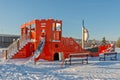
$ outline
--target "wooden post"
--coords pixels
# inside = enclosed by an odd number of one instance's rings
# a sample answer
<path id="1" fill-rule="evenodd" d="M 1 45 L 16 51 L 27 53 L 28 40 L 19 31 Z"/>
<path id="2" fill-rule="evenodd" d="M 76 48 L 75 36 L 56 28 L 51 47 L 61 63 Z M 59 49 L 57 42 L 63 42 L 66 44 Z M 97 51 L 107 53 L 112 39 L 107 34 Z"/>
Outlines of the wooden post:
<path id="1" fill-rule="evenodd" d="M 5 50 L 5 59 L 7 60 L 8 59 L 7 54 L 7 50 Z"/>

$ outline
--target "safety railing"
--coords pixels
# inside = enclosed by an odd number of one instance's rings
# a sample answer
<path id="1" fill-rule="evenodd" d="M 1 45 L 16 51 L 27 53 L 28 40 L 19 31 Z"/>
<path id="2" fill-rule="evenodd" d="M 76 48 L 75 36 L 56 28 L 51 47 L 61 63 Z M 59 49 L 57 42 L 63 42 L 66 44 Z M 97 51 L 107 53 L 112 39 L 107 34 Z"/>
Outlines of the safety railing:
<path id="1" fill-rule="evenodd" d="M 24 39 L 20 37 L 20 38 L 14 41 L 7 49 L 7 55 L 8 59 L 12 58 L 12 56 L 13 56 L 20 50 L 29 42 L 30 42 L 30 39 Z"/>
<path id="2" fill-rule="evenodd" d="M 13 53 L 17 51 L 17 44 L 19 39 L 18 39 L 12 43 L 7 49 L 7 54 L 9 59 L 11 56 L 12 54 L 13 56 Z"/>

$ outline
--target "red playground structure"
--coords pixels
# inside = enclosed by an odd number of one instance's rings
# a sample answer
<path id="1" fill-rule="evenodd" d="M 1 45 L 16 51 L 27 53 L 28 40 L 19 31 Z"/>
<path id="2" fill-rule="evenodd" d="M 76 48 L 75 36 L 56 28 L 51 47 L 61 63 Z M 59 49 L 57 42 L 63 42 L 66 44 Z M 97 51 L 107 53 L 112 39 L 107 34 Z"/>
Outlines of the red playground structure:
<path id="1" fill-rule="evenodd" d="M 43 59 L 52 61 L 57 60 L 62 60 L 62 57 L 67 58 L 69 57 L 69 54 L 80 53 L 86 52 L 86 50 L 82 49 L 82 47 L 72 38 L 68 38 L 62 37 L 62 22 L 61 20 L 47 19 L 49 20 L 42 19 L 40 20 L 34 20 L 24 24 L 21 27 L 21 34 L 19 39 L 15 41 L 10 45 L 6 51 L 6 58 L 9 59 L 21 58 L 25 58 L 29 57 L 34 56 L 34 60 L 35 62 L 39 60 L 39 59 Z M 107 48 L 100 47 L 97 53 L 95 53 L 95 54 L 97 57 L 99 53 L 106 49 Z M 88 52 L 91 54 L 93 53 Z"/>

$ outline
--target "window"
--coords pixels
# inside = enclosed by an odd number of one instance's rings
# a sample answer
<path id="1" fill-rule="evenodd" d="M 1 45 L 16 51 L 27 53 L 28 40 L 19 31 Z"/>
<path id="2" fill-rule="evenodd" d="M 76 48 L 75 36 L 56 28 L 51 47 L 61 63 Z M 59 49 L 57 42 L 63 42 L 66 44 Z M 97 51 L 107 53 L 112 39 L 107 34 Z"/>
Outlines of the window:
<path id="1" fill-rule="evenodd" d="M 56 23 L 56 29 L 57 31 L 61 31 L 61 24 L 60 23 Z"/>

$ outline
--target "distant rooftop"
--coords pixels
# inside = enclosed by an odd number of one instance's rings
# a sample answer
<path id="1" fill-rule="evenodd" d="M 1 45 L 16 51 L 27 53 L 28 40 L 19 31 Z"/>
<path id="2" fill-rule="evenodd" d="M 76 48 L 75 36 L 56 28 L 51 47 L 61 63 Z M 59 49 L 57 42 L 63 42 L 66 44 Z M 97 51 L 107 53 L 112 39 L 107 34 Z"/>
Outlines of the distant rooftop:
<path id="1" fill-rule="evenodd" d="M 21 35 L 17 35 L 9 34 L 0 34 L 0 36 L 4 36 L 15 37 L 19 37 Z"/>
<path id="2" fill-rule="evenodd" d="M 19 35 L 6 34 L 0 34 L 0 48 L 7 48 L 12 42 L 13 44 L 13 40 L 15 40 L 19 38 L 21 36 Z"/>

